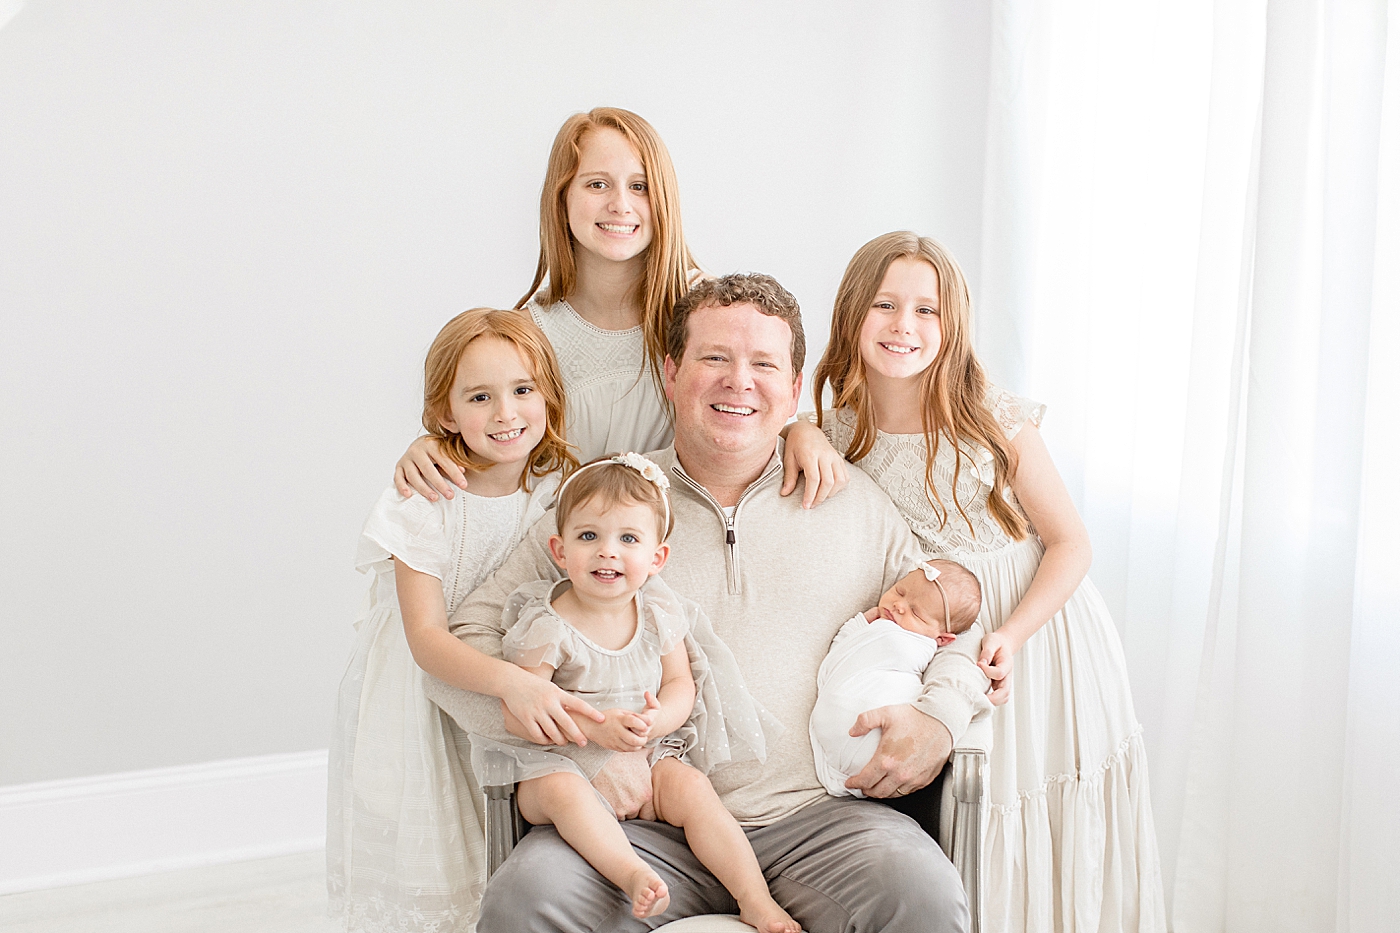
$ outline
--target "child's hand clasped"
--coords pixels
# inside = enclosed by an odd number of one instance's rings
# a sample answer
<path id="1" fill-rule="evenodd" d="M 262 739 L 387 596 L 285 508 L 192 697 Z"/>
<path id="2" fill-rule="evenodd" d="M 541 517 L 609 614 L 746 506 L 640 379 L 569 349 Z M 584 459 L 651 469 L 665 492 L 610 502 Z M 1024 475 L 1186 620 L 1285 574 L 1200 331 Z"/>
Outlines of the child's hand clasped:
<path id="1" fill-rule="evenodd" d="M 572 717 L 571 712 L 585 717 L 582 721 L 604 723 L 604 716 L 585 701 L 566 692 L 548 680 L 535 676 L 517 668 L 525 676 L 517 677 L 502 693 L 501 698 L 509 714 L 514 717 L 523 728 L 529 740 L 542 745 L 563 745 L 572 742 L 582 747 L 587 744 L 588 738 Z"/>
<path id="2" fill-rule="evenodd" d="M 645 748 L 651 725 L 643 715 L 626 709 L 610 709 L 603 712 L 604 720 L 600 725 L 586 724 L 584 730 L 590 740 L 610 750 L 617 752 L 632 752 Z"/>
<path id="3" fill-rule="evenodd" d="M 636 715 L 645 722 L 647 729 L 646 737 L 650 739 L 657 715 L 661 708 L 659 701 L 651 691 L 645 691 L 644 696 L 645 708 Z"/>

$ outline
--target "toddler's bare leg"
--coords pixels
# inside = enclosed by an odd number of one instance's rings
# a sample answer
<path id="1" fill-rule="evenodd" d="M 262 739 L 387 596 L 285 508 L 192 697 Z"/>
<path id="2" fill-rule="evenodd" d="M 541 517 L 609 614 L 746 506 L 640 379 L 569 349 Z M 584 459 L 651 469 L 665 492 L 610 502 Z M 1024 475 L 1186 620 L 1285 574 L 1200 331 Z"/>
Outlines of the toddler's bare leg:
<path id="1" fill-rule="evenodd" d="M 658 819 L 684 829 L 687 841 L 695 855 L 721 882 L 740 905 L 740 919 L 763 933 L 799 933 L 801 927 L 773 899 L 752 848 L 739 825 L 724 807 L 706 776 L 678 759 L 668 756 L 653 767 L 653 803 Z"/>
<path id="2" fill-rule="evenodd" d="M 521 782 L 517 788 L 517 800 L 522 816 L 534 825 L 553 824 L 563 839 L 602 875 L 622 889 L 632 899 L 634 915 L 639 918 L 651 917 L 665 910 L 670 900 L 666 885 L 655 871 L 637 855 L 613 814 L 603 807 L 591 785 L 578 774 L 563 772 Z"/>

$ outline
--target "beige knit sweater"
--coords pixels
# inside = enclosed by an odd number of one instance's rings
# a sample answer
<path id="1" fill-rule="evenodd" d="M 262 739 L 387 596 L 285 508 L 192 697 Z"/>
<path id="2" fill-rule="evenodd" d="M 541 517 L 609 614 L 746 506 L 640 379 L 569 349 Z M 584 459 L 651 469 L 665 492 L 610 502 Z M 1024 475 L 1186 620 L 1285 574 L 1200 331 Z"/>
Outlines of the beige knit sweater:
<path id="1" fill-rule="evenodd" d="M 714 499 L 678 466 L 673 447 L 648 455 L 668 472 L 675 521 L 670 558 L 661 575 L 677 592 L 698 602 L 709 615 L 717 634 L 732 648 L 754 697 L 781 721 L 786 732 L 771 746 L 767 761 L 734 764 L 710 775 L 727 808 L 745 825 L 768 824 L 826 796 L 813 764 L 807 724 L 816 698 L 816 674 L 836 632 L 847 619 L 877 603 L 882 592 L 912 568 L 921 555 L 919 544 L 889 499 L 863 472 L 853 469 L 849 486 L 811 511 L 800 508 L 801 490 L 781 498 L 781 446 L 766 470 L 741 498 L 730 521 Z M 501 613 L 506 597 L 523 582 L 561 576 L 546 548 L 556 524 L 551 510 L 530 530 L 510 558 L 454 612 L 450 628 L 462 640 L 493 656 L 501 656 Z M 973 717 L 991 714 L 985 693 L 989 683 L 975 663 L 983 632 L 975 626 L 937 654 L 924 675 L 925 688 L 915 707 L 945 724 L 956 743 Z M 468 730 L 506 741 L 497 701 L 431 681 L 429 695 Z M 570 752 L 586 773 L 594 774 L 610 753 L 592 746 Z"/>

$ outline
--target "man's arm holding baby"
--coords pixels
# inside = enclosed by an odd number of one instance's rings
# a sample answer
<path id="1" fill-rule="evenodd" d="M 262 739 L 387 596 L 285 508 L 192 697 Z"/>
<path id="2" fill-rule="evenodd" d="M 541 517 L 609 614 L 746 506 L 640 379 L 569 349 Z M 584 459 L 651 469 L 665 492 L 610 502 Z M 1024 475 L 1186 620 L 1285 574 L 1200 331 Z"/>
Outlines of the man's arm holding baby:
<path id="1" fill-rule="evenodd" d="M 864 769 L 846 782 L 848 787 L 861 790 L 869 797 L 903 796 L 930 784 L 943 768 L 955 745 L 975 717 L 989 715 L 992 707 L 986 693 L 990 682 L 976 663 L 983 633 L 980 624 L 974 625 L 936 653 L 923 676 L 924 690 L 914 704 L 883 707 L 861 713 L 850 733 L 860 737 L 876 727 L 882 730 L 876 751 Z"/>
<path id="2" fill-rule="evenodd" d="M 902 796 L 926 786 L 936 778 L 974 717 L 989 715 L 992 707 L 986 694 L 990 681 L 977 663 L 984 629 L 976 622 L 951 643 L 939 649 L 924 672 L 922 693 L 913 704 L 887 706 L 863 712 L 849 733 L 858 737 L 876 728 L 882 729 L 879 744 L 867 766 L 847 781 L 846 786 L 872 797 Z M 886 588 L 910 572 L 925 558 L 922 547 L 902 519 L 888 533 L 884 584 Z"/>

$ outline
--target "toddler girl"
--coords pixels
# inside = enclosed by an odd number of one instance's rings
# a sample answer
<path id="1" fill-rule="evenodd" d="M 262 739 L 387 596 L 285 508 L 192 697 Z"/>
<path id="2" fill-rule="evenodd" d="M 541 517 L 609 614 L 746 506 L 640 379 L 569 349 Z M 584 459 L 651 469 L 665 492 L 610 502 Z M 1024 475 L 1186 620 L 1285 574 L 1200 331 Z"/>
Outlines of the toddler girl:
<path id="1" fill-rule="evenodd" d="M 482 655 L 447 632 L 448 613 L 500 563 L 551 500 L 562 468 L 575 463 L 561 436 L 564 395 L 555 359 L 545 336 L 524 314 L 480 308 L 458 315 L 437 335 L 425 363 L 423 426 L 471 477 L 471 491 L 449 500 L 401 499 L 392 487 L 380 497 L 363 529 L 356 566 L 376 573 L 366 608 L 358 621 L 354 653 L 341 684 L 328 772 L 327 878 L 332 908 L 351 930 L 456 931 L 472 929 L 485 877 L 479 793 L 462 765 L 467 738 L 423 693 L 424 670 L 450 683 L 495 694 L 543 741 L 583 740 L 568 711 L 597 716 L 587 704 L 511 664 Z"/>
<path id="2" fill-rule="evenodd" d="M 742 829 L 721 803 L 705 774 L 722 761 L 765 757 L 765 714 L 747 694 L 733 656 L 714 634 L 697 605 L 678 596 L 655 576 L 668 561 L 671 520 L 665 475 L 656 464 L 634 452 L 586 464 L 562 485 L 556 510 L 558 533 L 549 538 L 550 553 L 569 579 L 526 584 L 510 596 L 505 611 L 504 655 L 545 681 L 550 680 L 604 712 L 602 722 L 580 722 L 588 739 L 616 752 L 634 752 L 667 737 L 652 751 L 653 811 L 642 814 L 682 828 L 694 853 L 737 899 L 741 919 L 765 933 L 796 933 L 800 928 L 774 900 Z M 584 859 L 627 894 L 638 919 L 659 915 L 670 903 L 666 884 L 632 848 L 609 806 L 570 760 L 547 752 L 513 748 L 473 737 L 473 764 L 481 774 L 492 751 L 516 757 L 519 811 L 532 824 L 551 824 Z"/>
<path id="3" fill-rule="evenodd" d="M 923 674 L 937 649 L 967 630 L 977 618 L 982 593 L 976 577 L 961 565 L 945 560 L 926 561 L 884 593 L 877 606 L 852 618 L 839 630 L 817 676 L 818 697 L 810 719 L 810 735 L 818 777 L 831 795 L 864 797 L 863 792 L 846 788 L 845 781 L 865 768 L 879 743 L 880 728 L 852 738 L 850 730 L 861 713 L 884 706 L 913 703 L 923 689 Z"/>

